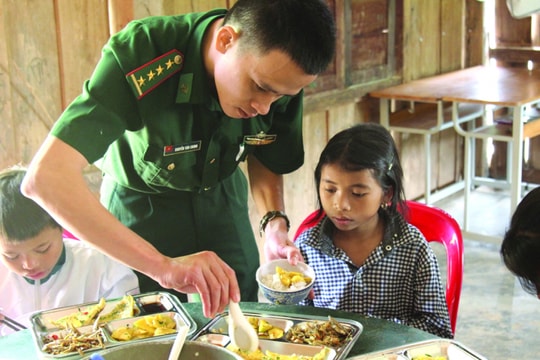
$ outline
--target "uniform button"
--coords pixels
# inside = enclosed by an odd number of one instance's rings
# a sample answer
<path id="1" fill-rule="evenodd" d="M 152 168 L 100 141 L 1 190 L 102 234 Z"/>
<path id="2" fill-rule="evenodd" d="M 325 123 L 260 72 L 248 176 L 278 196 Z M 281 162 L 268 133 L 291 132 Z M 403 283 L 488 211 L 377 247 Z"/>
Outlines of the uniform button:
<path id="1" fill-rule="evenodd" d="M 175 65 L 176 63 L 177 65 L 182 63 L 182 57 L 180 55 L 176 55 L 174 58 Z"/>
<path id="2" fill-rule="evenodd" d="M 214 163 L 216 159 L 214 158 L 213 157 L 210 161 L 210 164 L 213 164 Z"/>
<path id="3" fill-rule="evenodd" d="M 168 164 L 167 168 L 170 172 L 171 171 L 175 169 L 175 165 L 174 163 L 169 163 L 171 164 Z"/>

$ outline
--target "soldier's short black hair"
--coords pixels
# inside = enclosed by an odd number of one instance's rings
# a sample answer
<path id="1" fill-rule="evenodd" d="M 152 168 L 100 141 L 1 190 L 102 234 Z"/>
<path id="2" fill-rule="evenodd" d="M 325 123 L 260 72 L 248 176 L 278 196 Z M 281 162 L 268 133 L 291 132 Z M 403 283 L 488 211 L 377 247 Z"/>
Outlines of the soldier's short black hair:
<path id="1" fill-rule="evenodd" d="M 242 35 L 239 45 L 243 49 L 254 49 L 263 55 L 272 50 L 280 50 L 288 54 L 291 58 L 306 74 L 317 75 L 325 71 L 332 60 L 335 52 L 336 33 L 334 17 L 328 5 L 322 0 L 238 0 L 225 16 L 224 23 L 234 27 Z"/>

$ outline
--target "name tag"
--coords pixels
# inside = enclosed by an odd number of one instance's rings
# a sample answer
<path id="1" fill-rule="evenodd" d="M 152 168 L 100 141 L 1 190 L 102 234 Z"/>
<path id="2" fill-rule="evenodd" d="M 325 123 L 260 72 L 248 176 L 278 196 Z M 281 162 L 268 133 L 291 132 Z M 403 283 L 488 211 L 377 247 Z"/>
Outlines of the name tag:
<path id="1" fill-rule="evenodd" d="M 197 140 L 199 141 L 194 141 L 187 143 L 179 145 L 170 145 L 164 146 L 163 151 L 163 156 L 167 156 L 179 154 L 188 152 L 199 151 L 201 150 L 201 140 Z"/>

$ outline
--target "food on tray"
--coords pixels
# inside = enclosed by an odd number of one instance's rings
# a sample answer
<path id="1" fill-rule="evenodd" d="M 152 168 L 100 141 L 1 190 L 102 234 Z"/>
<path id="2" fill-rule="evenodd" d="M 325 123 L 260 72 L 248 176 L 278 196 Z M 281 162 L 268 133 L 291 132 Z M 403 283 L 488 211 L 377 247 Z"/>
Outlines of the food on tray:
<path id="1" fill-rule="evenodd" d="M 291 271 L 287 271 L 277 265 L 275 274 L 269 274 L 262 276 L 261 280 L 264 285 L 274 290 L 283 291 L 294 291 L 299 290 L 304 288 L 310 284 L 312 280 L 311 278 L 299 272 Z"/>
<path id="2" fill-rule="evenodd" d="M 174 319 L 169 316 L 162 314 L 156 314 L 158 315 L 146 316 L 135 321 L 132 326 L 127 325 L 116 329 L 112 332 L 111 337 L 116 340 L 121 341 L 126 341 L 168 334 L 175 333 L 176 323 Z"/>
<path id="3" fill-rule="evenodd" d="M 104 314 L 99 316 L 99 323 L 105 323 L 109 322 L 113 320 L 124 319 L 129 318 L 134 316 L 136 307 L 133 297 L 129 295 L 125 295 L 115 306 L 109 313 Z"/>
<path id="4" fill-rule="evenodd" d="M 44 346 L 43 346 L 42 351 L 49 354 L 56 355 L 67 354 L 77 352 L 81 355 L 83 355 L 85 351 L 97 348 L 104 348 L 102 333 L 100 329 L 85 334 L 81 333 L 77 328 L 69 328 L 65 334 L 54 334 L 46 336 L 43 339 Z"/>
<path id="5" fill-rule="evenodd" d="M 102 315 L 99 314 L 105 309 L 106 302 L 104 298 L 101 298 L 97 304 L 90 306 L 85 309 L 80 309 L 76 312 L 55 320 L 50 321 L 55 325 L 65 329 L 76 328 L 93 324 L 99 316 L 98 324 L 102 324 L 112 320 L 128 318 L 134 316 L 136 309 L 133 297 L 131 295 L 127 295 L 122 298 L 110 312 Z"/>
<path id="6" fill-rule="evenodd" d="M 281 338 L 284 334 L 284 329 L 274 326 L 267 321 L 261 318 L 253 317 L 248 317 L 248 321 L 257 332 L 258 336 L 264 338 L 273 339 L 277 339 Z"/>
<path id="7" fill-rule="evenodd" d="M 330 352 L 329 348 L 325 347 L 318 353 L 313 356 L 290 354 L 286 355 L 277 353 L 267 350 L 264 352 L 259 349 L 253 352 L 248 352 L 231 345 L 227 346 L 227 348 L 232 351 L 238 354 L 246 360 L 326 360 Z"/>
<path id="8" fill-rule="evenodd" d="M 344 326 L 330 316 L 328 321 L 308 321 L 297 324 L 288 331 L 286 337 L 287 340 L 294 343 L 301 343 L 313 345 L 321 345 L 334 347 L 338 347 L 344 344 L 351 336 L 351 329 Z"/>
<path id="9" fill-rule="evenodd" d="M 82 310 L 80 309 L 76 312 L 63 317 L 56 320 L 50 321 L 55 325 L 66 329 L 77 328 L 82 326 L 89 325 L 93 323 L 97 315 L 104 309 L 106 302 L 104 298 L 101 298 L 97 304 L 90 306 Z"/>
<path id="10" fill-rule="evenodd" d="M 415 356 L 411 359 L 414 360 L 447 360 L 449 359 L 445 356 L 434 356 L 427 354 L 423 355 Z"/>

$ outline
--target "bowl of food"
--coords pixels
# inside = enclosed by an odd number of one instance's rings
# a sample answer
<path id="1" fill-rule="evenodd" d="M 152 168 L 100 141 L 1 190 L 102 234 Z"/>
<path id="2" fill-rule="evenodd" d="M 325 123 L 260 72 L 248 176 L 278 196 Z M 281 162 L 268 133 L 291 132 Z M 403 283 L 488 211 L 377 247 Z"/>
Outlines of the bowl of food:
<path id="1" fill-rule="evenodd" d="M 97 352 L 106 360 L 142 359 L 167 360 L 173 344 L 173 340 L 169 341 L 150 341 L 129 345 L 116 347 Z M 193 341 L 186 341 L 183 346 L 180 354 L 177 360 L 190 360 L 194 359 L 209 360 L 242 360 L 242 357 L 225 348 L 201 342 Z M 84 360 L 92 360 L 92 357 L 88 357 Z"/>
<path id="2" fill-rule="evenodd" d="M 298 262 L 297 265 L 291 265 L 287 259 L 279 259 L 262 264 L 258 269 L 256 273 L 256 279 L 260 289 L 265 298 L 271 302 L 276 304 L 291 305 L 296 304 L 303 300 L 307 297 L 313 286 L 315 278 L 315 272 L 310 266 L 302 262 Z"/>

